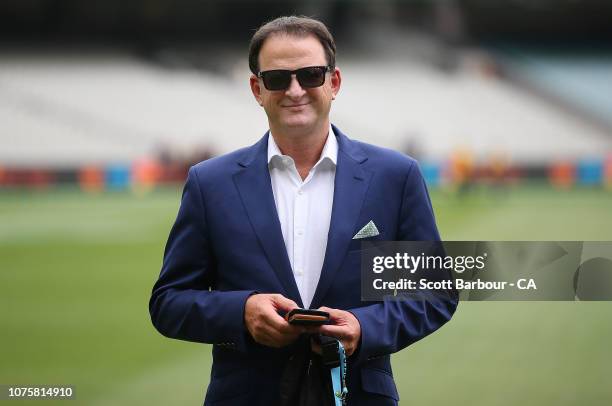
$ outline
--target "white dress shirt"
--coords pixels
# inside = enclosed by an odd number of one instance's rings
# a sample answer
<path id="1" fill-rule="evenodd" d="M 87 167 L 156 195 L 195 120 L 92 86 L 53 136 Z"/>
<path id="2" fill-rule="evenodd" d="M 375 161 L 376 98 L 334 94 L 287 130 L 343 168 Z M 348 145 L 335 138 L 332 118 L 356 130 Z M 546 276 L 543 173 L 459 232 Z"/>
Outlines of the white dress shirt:
<path id="1" fill-rule="evenodd" d="M 337 141 L 330 125 L 328 136 L 320 157 L 305 179 L 301 179 L 294 162 L 290 156 L 282 154 L 270 133 L 268 140 L 268 165 L 275 202 L 284 240 L 292 270 L 304 307 L 309 309 L 320 277 L 326 249 L 332 209 L 338 148 Z"/>

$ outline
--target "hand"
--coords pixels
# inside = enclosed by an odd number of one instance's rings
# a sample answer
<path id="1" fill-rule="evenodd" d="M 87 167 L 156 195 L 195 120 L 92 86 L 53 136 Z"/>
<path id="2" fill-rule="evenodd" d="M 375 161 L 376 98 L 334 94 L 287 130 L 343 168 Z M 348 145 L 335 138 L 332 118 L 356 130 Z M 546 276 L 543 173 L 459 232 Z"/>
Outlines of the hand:
<path id="1" fill-rule="evenodd" d="M 353 354 L 357 349 L 360 343 L 361 335 L 361 328 L 358 319 L 351 313 L 347 311 L 325 307 L 317 309 L 323 311 L 330 313 L 330 324 L 320 326 L 318 329 L 318 333 L 337 338 L 342 344 L 345 350 L 346 355 L 349 356 Z M 314 343 L 313 343 L 312 347 L 314 351 L 320 353 L 320 346 Z"/>
<path id="2" fill-rule="evenodd" d="M 244 318 L 247 329 L 255 341 L 260 344 L 277 348 L 285 346 L 295 341 L 304 330 L 298 326 L 291 325 L 282 317 L 278 313 L 278 311 L 286 312 L 299 307 L 295 302 L 279 294 L 253 294 L 246 300 Z"/>

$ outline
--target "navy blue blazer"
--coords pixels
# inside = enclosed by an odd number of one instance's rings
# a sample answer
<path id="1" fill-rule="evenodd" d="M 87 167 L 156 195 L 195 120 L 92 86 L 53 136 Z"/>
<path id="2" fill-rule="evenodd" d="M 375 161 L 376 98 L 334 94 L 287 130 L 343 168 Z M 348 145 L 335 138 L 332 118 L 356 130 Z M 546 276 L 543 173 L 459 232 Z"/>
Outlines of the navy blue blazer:
<path id="1" fill-rule="evenodd" d="M 280 293 L 303 306 L 288 258 L 275 205 L 267 163 L 267 134 L 255 145 L 199 163 L 190 169 L 176 221 L 169 235 L 160 276 L 153 289 L 149 307 L 153 324 L 160 333 L 171 338 L 212 344 L 213 363 L 205 405 L 275 405 L 278 401 L 280 375 L 292 348 L 276 349 L 256 344 L 244 326 L 244 304 L 251 293 Z M 439 296 L 426 300 L 395 300 L 376 302 L 362 302 L 360 296 L 360 241 L 351 238 L 372 219 L 380 233 L 374 240 L 440 240 L 426 187 L 416 161 L 400 153 L 351 140 L 333 127 L 339 145 L 331 222 L 323 267 L 311 308 L 325 306 L 351 311 L 360 322 L 362 331 L 360 347 L 349 359 L 347 381 L 349 392 L 348 405 L 394 405 L 399 398 L 391 371 L 390 354 L 400 350 L 433 332 L 450 319 L 457 305 L 456 300 Z"/>

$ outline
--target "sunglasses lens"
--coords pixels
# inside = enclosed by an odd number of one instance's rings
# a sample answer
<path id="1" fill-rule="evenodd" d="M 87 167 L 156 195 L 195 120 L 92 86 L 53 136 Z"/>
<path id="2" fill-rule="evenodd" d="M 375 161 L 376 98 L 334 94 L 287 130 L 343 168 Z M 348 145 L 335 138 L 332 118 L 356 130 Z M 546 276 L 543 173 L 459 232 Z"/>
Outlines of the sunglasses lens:
<path id="1" fill-rule="evenodd" d="M 305 88 L 311 88 L 320 86 L 324 83 L 325 79 L 326 69 L 322 67 L 309 67 L 300 69 L 296 72 L 296 76 L 301 86 Z"/>
<path id="2" fill-rule="evenodd" d="M 261 75 L 265 88 L 272 91 L 285 90 L 290 86 L 291 82 L 292 73 L 295 73 L 297 79 L 301 87 L 306 88 L 312 88 L 321 86 L 325 81 L 325 76 L 327 71 L 327 67 L 316 66 L 314 67 L 308 67 L 299 69 L 295 71 L 283 70 L 273 70 L 261 72 Z"/>
<path id="3" fill-rule="evenodd" d="M 291 79 L 291 75 L 290 71 L 277 70 L 273 71 L 262 72 L 262 78 L 266 89 L 271 90 L 283 90 L 289 87 Z"/>

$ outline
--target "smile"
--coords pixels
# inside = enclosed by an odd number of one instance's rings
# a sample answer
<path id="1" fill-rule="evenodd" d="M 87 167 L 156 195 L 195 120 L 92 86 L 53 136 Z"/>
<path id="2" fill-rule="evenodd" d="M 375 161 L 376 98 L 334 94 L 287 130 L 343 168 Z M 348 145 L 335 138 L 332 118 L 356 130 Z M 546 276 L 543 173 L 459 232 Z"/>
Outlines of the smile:
<path id="1" fill-rule="evenodd" d="M 283 105 L 280 107 L 289 108 L 295 108 L 305 106 L 311 103 L 301 103 L 303 104 L 291 105 Z"/>

